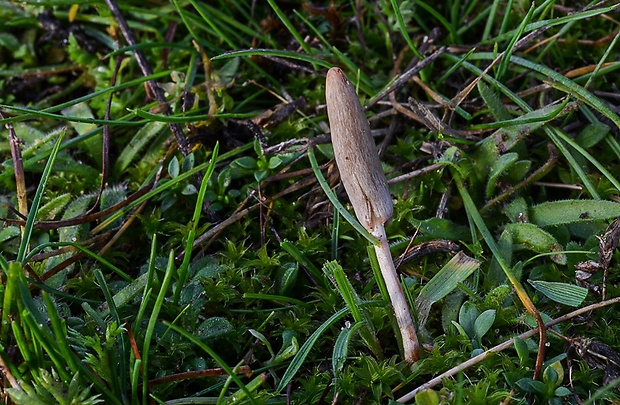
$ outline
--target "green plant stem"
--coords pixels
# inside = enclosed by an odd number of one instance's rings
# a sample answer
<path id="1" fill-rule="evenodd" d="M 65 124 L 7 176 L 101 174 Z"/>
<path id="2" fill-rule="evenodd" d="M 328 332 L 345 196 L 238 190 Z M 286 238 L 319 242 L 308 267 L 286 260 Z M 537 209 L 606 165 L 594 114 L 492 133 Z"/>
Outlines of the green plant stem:
<path id="1" fill-rule="evenodd" d="M 518 278 L 513 274 L 496 244 L 484 221 L 470 196 L 460 175 L 457 170 L 452 170 L 459 191 L 468 214 L 482 235 L 489 248 L 515 290 L 520 300 L 528 312 L 534 316 L 539 326 L 539 332 L 540 336 L 534 376 L 537 380 L 540 376 L 544 359 L 546 336 L 546 330 L 541 316 L 522 285 Z"/>

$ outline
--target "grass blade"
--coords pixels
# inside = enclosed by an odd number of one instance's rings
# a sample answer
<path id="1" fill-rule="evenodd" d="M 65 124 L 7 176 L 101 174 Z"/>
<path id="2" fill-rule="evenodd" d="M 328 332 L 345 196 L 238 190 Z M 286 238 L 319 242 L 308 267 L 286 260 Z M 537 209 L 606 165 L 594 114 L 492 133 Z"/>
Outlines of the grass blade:
<path id="1" fill-rule="evenodd" d="M 524 18 L 515 32 L 508 45 L 500 62 L 496 76 L 497 80 L 501 81 L 505 73 L 511 58 L 515 46 L 517 42 L 521 37 L 524 31 L 526 26 L 531 19 L 535 8 L 533 3 L 529 11 Z"/>
<path id="2" fill-rule="evenodd" d="M 315 57 L 295 52 L 273 49 L 247 49 L 249 50 L 230 51 L 216 56 L 210 59 L 215 60 L 225 59 L 243 56 L 245 57 L 254 56 L 270 56 L 291 59 L 303 61 L 314 64 L 321 67 L 328 68 L 332 67 L 332 64 Z"/>
<path id="3" fill-rule="evenodd" d="M 51 173 L 53 165 L 59 150 L 64 133 L 64 131 L 58 138 L 51 152 L 38 185 L 35 195 L 34 195 L 30 211 L 28 215 L 18 253 L 16 259 L 17 262 L 24 263 L 24 262 L 34 227 L 34 225 L 46 185 Z"/>
<path id="4" fill-rule="evenodd" d="M 366 315 L 360 309 L 359 304 L 362 302 L 346 275 L 342 267 L 337 262 L 334 261 L 325 263 L 323 270 L 329 278 L 333 278 L 335 282 L 335 286 L 346 304 L 350 309 L 355 322 L 365 326 L 360 333 L 361 337 L 368 348 L 379 358 L 383 358 L 383 353 L 373 325 Z"/>
<path id="5" fill-rule="evenodd" d="M 514 288 L 520 300 L 528 312 L 536 318 L 540 331 L 540 335 L 539 346 L 534 379 L 537 379 L 540 375 L 544 358 L 546 339 L 546 331 L 541 316 L 520 281 L 512 272 L 505 261 L 501 253 L 478 210 L 470 196 L 457 170 L 455 168 L 452 172 L 457 183 L 457 187 L 462 198 L 466 211 L 487 244 L 492 253 L 494 258 L 498 263 Z"/>
<path id="6" fill-rule="evenodd" d="M 413 43 L 407 31 L 406 26 L 401 13 L 399 5 L 396 0 L 391 0 L 392 9 L 397 19 L 399 29 L 403 37 L 407 43 L 409 47 L 416 57 L 423 60 L 423 57 L 417 49 Z"/>
<path id="7" fill-rule="evenodd" d="M 302 36 L 278 6 L 274 0 L 266 0 L 276 14 L 280 20 L 295 39 L 306 53 L 309 55 L 313 54 L 312 50 L 304 40 Z"/>
<path id="8" fill-rule="evenodd" d="M 324 332 L 345 316 L 350 313 L 350 309 L 348 307 L 340 310 L 334 314 L 318 328 L 313 333 L 300 348 L 282 377 L 276 391 L 281 393 L 292 380 L 303 364 L 310 351 Z"/>
<path id="9" fill-rule="evenodd" d="M 348 349 L 350 340 L 357 330 L 361 328 L 364 324 L 360 322 L 356 322 L 350 327 L 346 326 L 342 329 L 336 340 L 332 354 L 332 371 L 337 384 L 341 373 L 348 355 Z"/>
<path id="10" fill-rule="evenodd" d="M 142 351 L 143 377 L 143 403 L 146 404 L 148 396 L 148 378 L 149 356 L 149 350 L 156 323 L 160 312 L 174 272 L 174 252 L 170 251 L 168 259 L 168 263 L 162 284 L 152 310 L 146 330 L 144 340 Z"/>
<path id="11" fill-rule="evenodd" d="M 457 288 L 459 284 L 466 280 L 480 265 L 479 261 L 469 257 L 461 251 L 451 258 L 449 262 L 445 264 L 439 272 L 421 289 L 419 294 L 415 301 L 415 305 L 418 315 L 418 321 L 419 325 L 424 326 L 428 317 L 432 304 L 440 300 Z"/>
<path id="12" fill-rule="evenodd" d="M 323 274 L 316 266 L 307 256 L 305 253 L 300 250 L 292 243 L 290 241 L 284 240 L 280 244 L 283 250 L 284 250 L 290 255 L 301 265 L 305 267 L 313 278 L 317 283 L 322 283 L 324 287 L 329 285 Z"/>
<path id="13" fill-rule="evenodd" d="M 528 283 L 534 287 L 538 291 L 550 299 L 559 303 L 573 307 L 577 307 L 583 303 L 588 293 L 588 289 L 571 284 L 556 282 L 552 282 L 537 280 L 528 280 Z"/>
<path id="14" fill-rule="evenodd" d="M 605 220 L 613 218 L 620 217 L 620 204 L 612 201 L 598 200 L 561 200 L 542 203 L 534 206 L 530 208 L 530 218 L 531 222 L 541 227 L 547 227 L 573 223 L 597 220 Z"/>
<path id="15" fill-rule="evenodd" d="M 119 374 L 117 379 L 113 379 L 113 384 L 116 392 L 119 397 L 122 397 L 127 390 L 127 383 L 130 379 L 126 369 L 129 365 L 129 349 L 126 336 L 124 334 L 120 337 L 118 359 Z M 124 323 L 122 320 L 115 304 L 114 299 L 103 274 L 99 269 L 94 269 L 94 275 L 105 297 L 111 315 L 119 329 Z"/>
<path id="16" fill-rule="evenodd" d="M 134 279 L 119 268 L 111 263 L 107 260 L 88 249 L 84 247 L 79 244 L 72 242 L 47 242 L 49 243 L 44 243 L 37 246 L 30 252 L 26 258 L 26 261 L 29 261 L 33 256 L 42 251 L 48 248 L 52 247 L 56 247 L 71 246 L 85 254 L 92 259 L 96 260 L 98 262 L 123 278 L 125 281 L 132 282 Z"/>
<path id="17" fill-rule="evenodd" d="M 344 206 L 340 203 L 338 199 L 327 183 L 321 172 L 312 149 L 308 149 L 308 156 L 313 170 L 319 184 L 330 201 L 334 206 L 341 216 L 345 218 L 353 227 L 356 231 L 366 238 L 370 243 L 374 245 L 378 244 L 378 239 L 365 229 L 354 216 L 349 213 Z"/>
<path id="18" fill-rule="evenodd" d="M 194 242 L 196 235 L 196 231 L 203 209 L 203 204 L 205 197 L 209 180 L 213 173 L 217 160 L 219 144 L 216 144 L 213 150 L 210 163 L 203 177 L 197 198 L 191 224 L 191 227 L 188 234 L 184 257 L 178 272 L 178 282 L 175 291 L 173 301 L 177 304 L 182 290 L 182 288 L 188 280 L 188 271 Z"/>

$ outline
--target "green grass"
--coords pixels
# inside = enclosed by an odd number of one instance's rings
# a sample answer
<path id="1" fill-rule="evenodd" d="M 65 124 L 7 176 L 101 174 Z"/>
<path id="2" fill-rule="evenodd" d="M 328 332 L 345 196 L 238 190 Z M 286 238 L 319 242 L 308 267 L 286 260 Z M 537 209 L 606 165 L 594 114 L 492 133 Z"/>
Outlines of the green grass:
<path id="1" fill-rule="evenodd" d="M 0 219 L 0 352 L 3 401 L 19 404 L 241 404 L 372 403 L 464 404 L 515 403 L 615 403 L 620 400 L 614 379 L 620 359 L 620 330 L 614 305 L 620 293 L 616 250 L 620 215 L 618 79 L 618 7 L 615 2 L 494 0 L 298 2 L 236 0 L 151 2 L 121 1 L 120 10 L 137 43 L 128 43 L 105 2 L 0 0 Z M 394 259 L 425 350 L 414 365 L 403 361 L 401 336 L 371 246 L 375 239 L 356 221 L 335 170 L 325 108 L 325 72 L 334 65 L 343 69 L 357 90 L 375 132 L 394 202 L 394 215 L 387 233 Z M 396 81 L 432 53 L 435 59 L 410 80 Z M 162 86 L 170 111 L 156 101 L 147 82 Z M 544 346 L 536 325 L 551 322 Z M 138 64 L 135 52 L 142 52 L 153 75 Z M 392 95 L 374 99 L 393 83 L 398 84 Z M 459 245 L 460 253 L 449 252 L 448 241 Z M 425 118 L 414 120 L 409 105 Z M 437 170 L 416 172 L 436 163 Z"/>

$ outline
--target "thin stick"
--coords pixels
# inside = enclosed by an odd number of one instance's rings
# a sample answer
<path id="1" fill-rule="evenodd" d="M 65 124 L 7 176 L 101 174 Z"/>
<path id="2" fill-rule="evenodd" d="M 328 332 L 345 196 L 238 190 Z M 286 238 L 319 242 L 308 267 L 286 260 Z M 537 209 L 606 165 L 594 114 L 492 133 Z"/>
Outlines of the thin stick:
<path id="1" fill-rule="evenodd" d="M 388 180 L 388 184 L 394 184 L 403 181 L 408 180 L 412 178 L 421 176 L 428 173 L 438 170 L 447 165 L 446 163 L 435 163 L 421 169 L 415 170 L 411 172 L 392 178 Z"/>
<path id="2" fill-rule="evenodd" d="M 444 53 L 446 49 L 445 47 L 441 47 L 422 61 L 409 69 L 396 79 L 392 84 L 375 96 L 366 104 L 366 109 L 371 107 L 386 96 L 392 93 L 401 87 L 415 75 L 434 62 L 440 55 Z"/>

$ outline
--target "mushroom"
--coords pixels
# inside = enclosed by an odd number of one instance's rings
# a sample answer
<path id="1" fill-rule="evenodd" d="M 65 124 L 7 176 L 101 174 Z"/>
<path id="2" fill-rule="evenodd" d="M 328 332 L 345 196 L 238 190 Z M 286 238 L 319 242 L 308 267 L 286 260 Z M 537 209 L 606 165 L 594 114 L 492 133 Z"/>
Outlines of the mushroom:
<path id="1" fill-rule="evenodd" d="M 344 187 L 359 221 L 378 241 L 374 246 L 377 258 L 402 337 L 404 356 L 407 362 L 415 362 L 419 357 L 419 343 L 409 307 L 399 281 L 390 251 L 384 225 L 392 219 L 393 205 L 386 178 L 384 174 L 366 116 L 353 86 L 341 69 L 335 67 L 328 70 L 326 82 L 326 101 L 335 158 Z"/>

